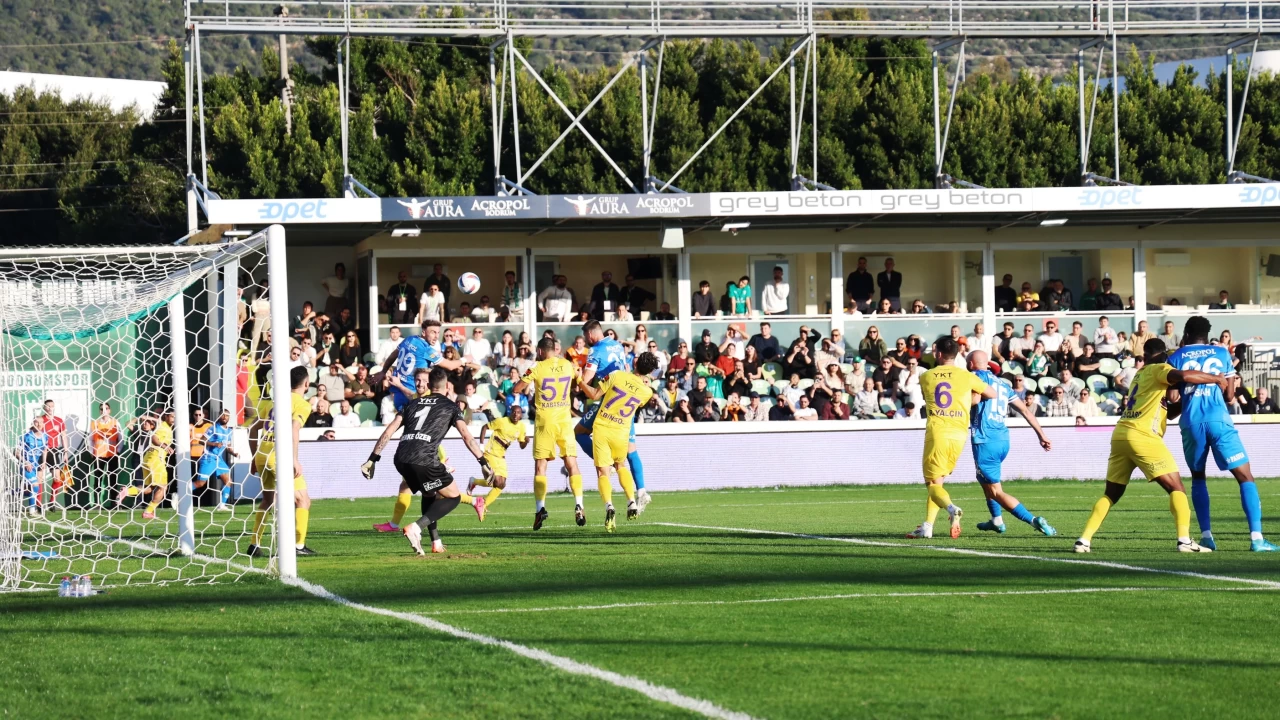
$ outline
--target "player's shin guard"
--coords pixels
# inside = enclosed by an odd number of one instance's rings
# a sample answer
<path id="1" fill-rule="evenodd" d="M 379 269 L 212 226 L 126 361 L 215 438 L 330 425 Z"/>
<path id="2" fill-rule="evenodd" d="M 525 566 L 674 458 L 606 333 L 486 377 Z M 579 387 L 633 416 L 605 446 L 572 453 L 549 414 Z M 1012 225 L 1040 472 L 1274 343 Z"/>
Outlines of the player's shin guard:
<path id="1" fill-rule="evenodd" d="M 393 526 L 399 526 L 411 503 L 413 494 L 411 490 L 406 489 L 398 494 L 394 507 L 391 522 Z"/>
<path id="2" fill-rule="evenodd" d="M 1248 482 L 1240 483 L 1241 504 L 1251 533 L 1258 533 L 1257 537 L 1261 537 L 1262 527 L 1262 509 L 1258 490 L 1255 482 Z"/>
<path id="3" fill-rule="evenodd" d="M 1112 500 L 1108 496 L 1103 496 L 1094 505 L 1090 516 L 1082 533 L 1081 538 L 1086 541 L 1091 541 L 1093 536 L 1101 526 L 1113 504 Z"/>
<path id="4" fill-rule="evenodd" d="M 253 545 L 260 546 L 267 513 L 267 509 L 259 509 L 255 511 L 254 516 Z"/>
<path id="5" fill-rule="evenodd" d="M 928 489 L 929 495 L 931 502 L 939 508 L 947 508 L 951 506 L 951 499 L 949 494 L 940 482 L 930 483 Z"/>
<path id="6" fill-rule="evenodd" d="M 295 509 L 295 543 L 298 548 L 304 547 L 309 527 L 309 508 L 299 507 Z"/>
<path id="7" fill-rule="evenodd" d="M 611 505 L 612 491 L 610 478 L 607 472 L 598 475 L 598 488 L 602 501 L 606 506 Z"/>
<path id="8" fill-rule="evenodd" d="M 645 490 L 644 473 L 644 467 L 638 451 L 630 451 L 627 456 L 628 464 L 636 491 Z"/>
<path id="9" fill-rule="evenodd" d="M 1002 516 L 1002 508 L 998 501 L 991 499 L 987 499 L 986 504 L 992 517 L 995 518 Z"/>
<path id="10" fill-rule="evenodd" d="M 456 508 L 461 503 L 458 497 L 447 498 L 436 496 L 432 498 L 423 498 L 423 516 L 415 523 L 423 530 L 429 530 L 431 525 L 437 522 Z"/>
<path id="11" fill-rule="evenodd" d="M 1179 491 L 1174 491 L 1170 493 L 1170 509 L 1175 521 L 1177 536 L 1180 540 L 1189 539 L 1190 515 L 1190 507 L 1185 492 Z"/>
<path id="12" fill-rule="evenodd" d="M 587 458 L 593 458 L 592 441 L 590 433 L 582 434 L 575 434 L 574 437 L 579 447 Z"/>
<path id="13" fill-rule="evenodd" d="M 930 525 L 934 524 L 938 515 L 940 508 L 934 501 L 931 494 L 927 499 L 926 508 L 926 518 L 925 522 Z"/>
<path id="14" fill-rule="evenodd" d="M 1206 478 L 1192 478 L 1191 500 L 1194 506 L 1197 522 L 1202 534 L 1211 532 L 1210 499 Z"/>
<path id="15" fill-rule="evenodd" d="M 545 506 L 545 501 L 548 489 L 548 479 L 544 476 L 534 476 L 535 509 L 541 511 Z"/>
<path id="16" fill-rule="evenodd" d="M 569 481 L 571 491 L 575 499 L 575 504 L 579 506 L 583 505 L 583 484 L 581 475 L 575 474 L 570 476 Z"/>
<path id="17" fill-rule="evenodd" d="M 618 469 L 619 480 L 625 494 L 629 502 L 635 500 L 636 490 L 636 484 L 629 470 L 625 467 Z"/>
<path id="18" fill-rule="evenodd" d="M 230 504 L 231 496 L 232 487 L 230 483 L 227 483 L 222 486 L 220 493 L 220 499 L 222 504 Z"/>
<path id="19" fill-rule="evenodd" d="M 502 492 L 502 488 L 493 487 L 485 497 L 486 506 L 491 506 L 498 499 Z"/>

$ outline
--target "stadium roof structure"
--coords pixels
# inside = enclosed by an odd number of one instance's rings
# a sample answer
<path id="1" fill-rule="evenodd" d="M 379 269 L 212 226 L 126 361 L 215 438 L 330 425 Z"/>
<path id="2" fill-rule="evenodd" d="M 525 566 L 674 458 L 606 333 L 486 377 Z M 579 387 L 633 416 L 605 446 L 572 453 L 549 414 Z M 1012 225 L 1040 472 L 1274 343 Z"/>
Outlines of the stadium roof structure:
<path id="1" fill-rule="evenodd" d="M 675 183 L 758 96 L 785 71 L 790 95 L 789 174 L 791 193 L 763 193 L 733 211 L 769 222 L 814 225 L 820 215 L 835 223 L 935 223 L 940 215 L 953 224 L 1039 223 L 1038 213 L 1084 212 L 1091 222 L 1168 223 L 1190 213 L 1234 219 L 1272 215 L 1250 201 L 1224 199 L 1264 197 L 1270 190 L 1205 191 L 1217 199 L 1206 206 L 1199 192 L 1125 190 L 1119 143 L 1119 103 L 1112 103 L 1114 177 L 1101 177 L 1088 169 L 1103 68 L 1109 67 L 1112 87 L 1118 87 L 1118 48 L 1122 35 L 1227 35 L 1227 87 L 1232 87 L 1238 49 L 1253 45 L 1238 110 L 1233 92 L 1226 96 L 1225 177 L 1236 184 L 1273 182 L 1235 170 L 1234 162 L 1258 44 L 1263 35 L 1280 33 L 1280 0 L 1223 0 L 1211 3 L 1161 0 L 812 0 L 779 3 L 772 0 L 498 0 L 489 2 L 322 0 L 294 3 L 263 0 L 186 0 L 187 193 L 189 231 L 198 230 L 200 208 L 210 223 L 223 222 L 215 206 L 231 207 L 208 188 L 200 33 L 241 33 L 279 35 L 338 35 L 337 79 L 340 108 L 344 199 L 303 201 L 260 200 L 279 208 L 283 222 L 289 206 L 301 214 L 307 201 L 343 211 L 311 223 L 381 223 L 398 221 L 399 206 L 441 213 L 440 221 L 523 227 L 606 222 L 637 224 L 635 217 L 714 219 L 729 193 L 685 194 Z M 493 195 L 485 198 L 379 198 L 350 173 L 348 152 L 350 39 L 354 36 L 438 36 L 488 38 Z M 1112 193 L 1064 188 L 989 189 L 947 174 L 943 169 L 956 94 L 965 73 L 965 45 L 968 38 L 1077 38 L 1078 182 L 1084 188 L 1113 188 Z M 911 36 L 932 39 L 933 160 L 935 196 L 919 190 L 887 191 L 874 198 L 821 183 L 818 153 L 818 38 L 830 36 Z M 656 177 L 651 164 L 660 101 L 664 50 L 669 38 L 792 38 L 784 56 L 750 96 L 667 178 Z M 580 110 L 571 110 L 517 47 L 516 38 L 629 36 L 646 41 L 617 68 L 612 79 Z M 630 191 L 624 196 L 536 196 L 527 188 L 528 179 L 570 133 L 580 131 Z M 642 168 L 623 168 L 581 122 L 624 74 L 634 71 L 640 76 Z M 567 118 L 562 134 L 545 148 L 521 148 L 517 88 L 532 81 L 541 87 Z M 616 197 L 618 207 L 655 195 L 652 206 L 679 207 L 679 212 L 570 214 L 565 204 L 580 201 L 596 208 Z M 287 63 L 281 54 L 281 95 L 288 123 L 290 98 Z M 876 210 L 876 203 L 894 203 L 895 193 L 918 198 L 921 205 Z M 768 196 L 810 208 L 811 212 L 770 211 Z M 1104 199 L 1142 196 L 1162 203 L 1107 204 Z M 804 132 L 811 132 L 812 158 L 800 157 Z M 1059 192 L 1061 199 L 1037 203 L 1031 196 Z M 1085 70 L 1096 47 L 1091 86 Z M 1009 203 L 983 205 L 983 197 L 1007 199 Z M 511 142 L 509 161 L 504 164 L 504 140 Z M 946 202 L 958 190 L 962 205 Z"/>

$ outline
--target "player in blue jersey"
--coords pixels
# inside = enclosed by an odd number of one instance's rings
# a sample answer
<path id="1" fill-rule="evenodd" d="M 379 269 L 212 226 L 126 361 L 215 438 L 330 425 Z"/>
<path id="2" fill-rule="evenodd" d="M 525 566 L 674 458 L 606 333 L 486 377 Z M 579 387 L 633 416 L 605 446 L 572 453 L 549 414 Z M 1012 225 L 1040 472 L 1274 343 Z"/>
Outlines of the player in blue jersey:
<path id="1" fill-rule="evenodd" d="M 205 451 L 198 460 L 194 485 L 197 490 L 207 487 L 209 482 L 216 478 L 220 484 L 220 501 L 215 510 L 220 511 L 231 511 L 232 507 L 228 504 L 231 498 L 232 485 L 231 468 L 227 456 L 236 457 L 236 452 L 232 449 L 233 431 L 231 424 L 231 414 L 229 409 L 224 408 L 216 422 L 209 426 L 203 436 Z"/>
<path id="2" fill-rule="evenodd" d="M 1250 532 L 1252 551 L 1271 552 L 1278 548 L 1263 538 L 1261 504 L 1247 454 L 1227 410 L 1222 390 L 1214 385 L 1182 385 L 1169 389 L 1170 419 L 1181 413 L 1179 422 L 1185 458 L 1192 475 L 1192 500 L 1202 535 L 1201 546 L 1216 550 L 1216 544 L 1211 531 L 1210 502 L 1206 480 L 1207 459 L 1211 451 L 1218 469 L 1230 471 L 1239 484 L 1241 501 Z M 1196 316 L 1189 319 L 1184 327 L 1183 345 L 1168 358 L 1168 364 L 1179 370 L 1193 370 L 1237 380 L 1230 353 L 1225 347 L 1207 344 L 1212 325 L 1206 317 Z"/>
<path id="3" fill-rule="evenodd" d="M 630 369 L 629 355 L 619 341 L 605 337 L 601 324 L 593 320 L 583 324 L 583 336 L 590 349 L 586 365 L 583 371 L 582 380 L 586 385 L 596 380 L 603 382 L 615 371 Z M 643 465 L 635 444 L 635 424 L 631 423 L 627 457 L 629 469 L 635 482 L 637 492 L 636 499 L 637 511 L 642 512 L 649 503 L 651 498 L 645 489 Z M 593 458 L 591 432 L 599 403 L 595 403 L 588 408 L 575 430 L 575 437 L 584 454 Z"/>
<path id="4" fill-rule="evenodd" d="M 37 417 L 33 421 L 28 431 L 22 435 L 17 453 L 21 466 L 25 488 L 24 498 L 28 513 L 33 516 L 43 513 L 42 490 L 44 470 L 50 447 L 48 437 L 44 431 L 41 418 Z"/>
<path id="5" fill-rule="evenodd" d="M 383 364 L 385 388 L 389 388 L 396 412 L 401 410 L 408 401 L 416 396 L 415 373 L 418 369 L 431 369 L 438 366 L 450 371 L 458 369 L 461 365 L 460 361 L 443 359 L 439 345 L 441 323 L 437 320 L 430 319 L 423 321 L 421 335 L 404 339 Z"/>
<path id="6" fill-rule="evenodd" d="M 985 351 L 975 351 L 968 356 L 970 370 L 984 383 L 996 389 L 995 398 L 982 398 L 970 416 L 971 444 L 978 480 L 983 490 L 992 519 L 976 524 L 979 530 L 1001 533 L 1006 532 L 1001 509 L 1007 509 L 1017 518 L 1047 536 L 1055 536 L 1056 530 L 1042 517 L 1032 515 L 1018 499 L 1005 492 L 1001 486 L 1002 464 L 1010 451 L 1010 435 L 1007 425 L 1008 412 L 1010 407 L 1022 415 L 1037 435 L 1040 445 L 1048 452 L 1053 446 L 1031 411 L 1014 395 L 1011 386 L 988 369 L 989 357 Z"/>

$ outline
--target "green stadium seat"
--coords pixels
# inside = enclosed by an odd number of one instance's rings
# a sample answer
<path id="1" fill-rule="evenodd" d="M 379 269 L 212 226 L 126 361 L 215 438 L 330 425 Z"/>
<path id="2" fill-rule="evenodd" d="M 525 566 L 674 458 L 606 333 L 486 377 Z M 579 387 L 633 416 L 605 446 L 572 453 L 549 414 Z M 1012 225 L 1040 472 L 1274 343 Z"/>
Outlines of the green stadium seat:
<path id="1" fill-rule="evenodd" d="M 355 404 L 353 410 L 364 424 L 365 421 L 370 423 L 377 418 L 377 407 L 372 401 L 360 401 Z"/>
<path id="2" fill-rule="evenodd" d="M 783 378 L 783 374 L 781 364 L 774 362 L 766 362 L 761 367 L 761 372 L 763 377 L 770 382 L 775 382 Z"/>
<path id="3" fill-rule="evenodd" d="M 799 382 L 799 388 L 803 390 L 807 390 L 814 385 L 814 381 L 811 379 L 801 379 Z"/>
<path id="4" fill-rule="evenodd" d="M 766 380 L 760 379 L 762 380 L 756 380 L 752 382 L 752 391 L 759 393 L 762 397 L 770 394 L 773 386 Z"/>
<path id="5" fill-rule="evenodd" d="M 376 362 L 376 355 L 372 352 L 367 352 L 363 357 L 363 362 L 371 364 Z"/>
<path id="6" fill-rule="evenodd" d="M 1108 377 L 1115 377 L 1121 369 L 1121 366 L 1119 362 L 1111 358 L 1100 359 L 1098 372 Z"/>
<path id="7" fill-rule="evenodd" d="M 1085 379 L 1084 383 L 1090 388 L 1093 393 L 1100 395 L 1110 389 L 1111 385 L 1110 379 L 1103 375 L 1099 374 L 1094 374 Z"/>
<path id="8" fill-rule="evenodd" d="M 1004 374 L 1023 375 L 1023 370 L 1020 364 L 1009 362 L 1005 362 L 1002 366 L 1002 370 Z"/>
<path id="9" fill-rule="evenodd" d="M 1029 393 L 1034 393 L 1038 388 L 1038 384 L 1036 380 L 1032 378 L 1026 377 L 1024 379 L 1024 389 Z"/>
<path id="10" fill-rule="evenodd" d="M 776 396 L 780 395 L 785 392 L 786 388 L 789 386 L 789 382 L 785 380 L 778 380 L 772 383 L 773 393 Z"/>
<path id="11" fill-rule="evenodd" d="M 1060 385 L 1059 381 L 1050 377 L 1042 377 L 1037 383 L 1037 387 L 1039 391 L 1048 395 L 1052 390 L 1052 389 Z"/>
<path id="12" fill-rule="evenodd" d="M 1086 386 L 1085 380 L 1074 376 L 1069 383 L 1076 396 L 1078 396 L 1080 391 L 1084 389 Z"/>
<path id="13" fill-rule="evenodd" d="M 1132 357 L 1128 357 L 1121 361 L 1121 368 L 1125 369 L 1134 367 L 1136 363 L 1135 359 Z"/>

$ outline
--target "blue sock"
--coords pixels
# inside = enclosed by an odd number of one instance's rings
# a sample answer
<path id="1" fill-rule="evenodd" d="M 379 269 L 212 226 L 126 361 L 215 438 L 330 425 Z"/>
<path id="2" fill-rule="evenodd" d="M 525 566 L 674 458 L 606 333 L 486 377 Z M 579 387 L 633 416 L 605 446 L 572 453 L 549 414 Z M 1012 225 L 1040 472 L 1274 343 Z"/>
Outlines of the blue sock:
<path id="1" fill-rule="evenodd" d="M 638 451 L 630 451 L 627 456 L 630 470 L 634 479 L 635 484 L 637 491 L 645 489 L 644 472 L 644 468 Z"/>
<path id="2" fill-rule="evenodd" d="M 1027 510 L 1023 504 L 1020 503 L 1010 511 L 1018 519 L 1026 523 L 1031 524 L 1034 518 L 1032 514 Z"/>
<path id="3" fill-rule="evenodd" d="M 221 501 L 224 505 L 230 502 L 231 494 L 231 486 L 229 483 L 222 486 L 221 491 Z"/>
<path id="4" fill-rule="evenodd" d="M 1250 532 L 1262 532 L 1262 513 L 1260 499 L 1256 484 L 1252 482 L 1240 483 L 1241 502 L 1247 520 Z"/>
<path id="5" fill-rule="evenodd" d="M 1198 524 L 1202 533 L 1211 531 L 1210 508 L 1210 500 L 1206 480 L 1202 478 L 1193 478 L 1191 496 L 1195 511 Z M 1242 485 L 1242 499 L 1244 490 Z"/>
<path id="6" fill-rule="evenodd" d="M 1002 516 L 1002 509 L 1000 505 L 996 500 L 988 499 L 986 502 L 988 508 L 991 516 L 994 518 Z"/>
<path id="7" fill-rule="evenodd" d="M 580 448 L 588 458 L 593 458 L 591 435 L 589 434 L 575 434 L 575 438 Z"/>

